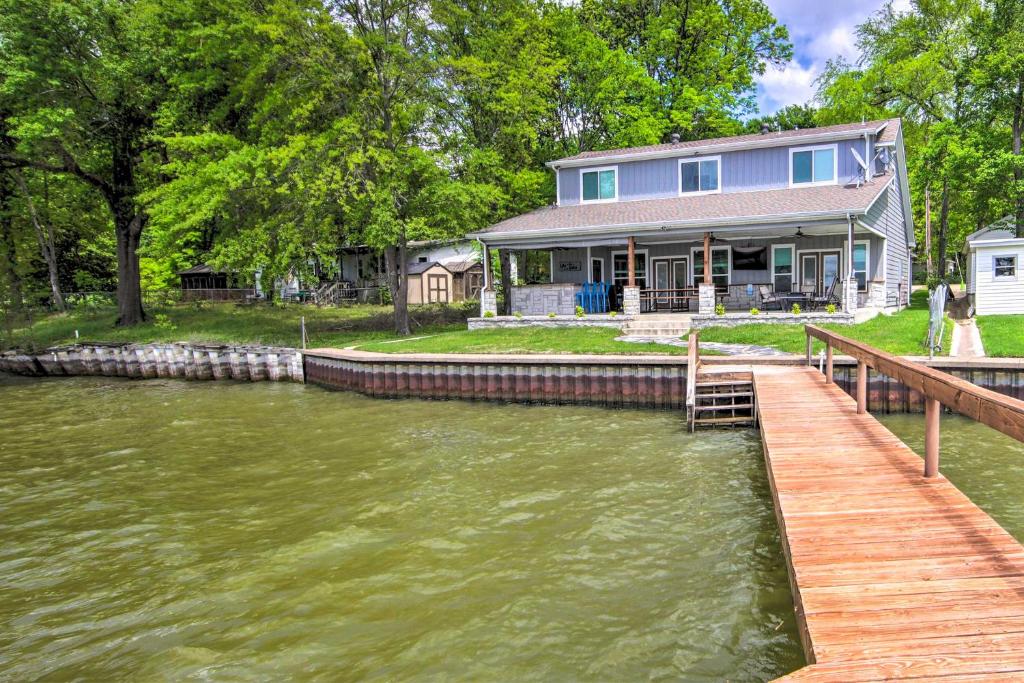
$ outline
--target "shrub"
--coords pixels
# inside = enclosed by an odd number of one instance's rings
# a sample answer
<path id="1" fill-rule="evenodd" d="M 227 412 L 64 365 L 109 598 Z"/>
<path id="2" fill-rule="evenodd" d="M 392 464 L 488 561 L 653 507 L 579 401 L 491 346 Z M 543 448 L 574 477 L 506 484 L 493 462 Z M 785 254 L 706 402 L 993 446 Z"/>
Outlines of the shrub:
<path id="1" fill-rule="evenodd" d="M 720 303 L 715 306 L 715 314 L 719 316 L 721 316 L 725 315 L 725 306 Z"/>
<path id="2" fill-rule="evenodd" d="M 754 307 L 750 309 L 749 313 L 752 315 L 759 315 L 760 311 L 758 308 Z"/>
<path id="3" fill-rule="evenodd" d="M 617 316 L 617 311 L 613 310 L 609 312 L 609 316 L 614 318 L 615 317 Z"/>
<path id="4" fill-rule="evenodd" d="M 521 312 L 517 311 L 513 314 L 516 319 L 520 319 L 524 316 L 523 315 Z"/>
<path id="5" fill-rule="evenodd" d="M 832 315 L 836 313 L 837 309 L 836 305 L 831 303 L 826 306 L 825 310 L 826 310 L 827 314 Z"/>
<path id="6" fill-rule="evenodd" d="M 556 317 L 556 313 L 552 312 L 550 312 L 547 314 L 549 318 L 553 318 L 552 319 Z"/>
<path id="7" fill-rule="evenodd" d="M 582 318 L 585 316 L 585 312 L 582 306 L 576 306 L 575 309 L 575 316 L 578 318 Z"/>
<path id="8" fill-rule="evenodd" d="M 175 330 L 176 326 L 166 314 L 158 313 L 154 315 L 154 327 L 165 332 L 170 332 Z"/>
<path id="9" fill-rule="evenodd" d="M 495 317 L 495 315 L 494 311 L 492 311 L 488 310 L 483 313 L 483 317 L 486 318 L 491 318 Z"/>
<path id="10" fill-rule="evenodd" d="M 791 310 L 791 313 L 795 315 L 800 315 L 801 313 L 801 309 L 799 305 L 799 304 L 794 303 Z"/>

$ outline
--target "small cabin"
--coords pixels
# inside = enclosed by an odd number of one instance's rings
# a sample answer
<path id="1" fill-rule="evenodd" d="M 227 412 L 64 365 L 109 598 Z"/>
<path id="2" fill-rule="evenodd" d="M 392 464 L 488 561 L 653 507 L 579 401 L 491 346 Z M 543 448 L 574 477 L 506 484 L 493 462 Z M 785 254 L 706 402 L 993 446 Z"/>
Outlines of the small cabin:
<path id="1" fill-rule="evenodd" d="M 254 295 L 255 290 L 251 288 L 241 288 L 237 286 L 235 274 L 227 271 L 218 270 L 207 264 L 201 264 L 177 273 L 180 279 L 183 301 L 192 301 L 207 300 L 212 301 L 243 300 Z"/>
<path id="2" fill-rule="evenodd" d="M 1024 277 L 1021 270 L 1024 265 L 1024 238 L 1016 237 L 1014 216 L 1008 216 L 967 237 L 965 246 L 968 268 L 968 293 L 976 315 L 1024 314 Z"/>
<path id="3" fill-rule="evenodd" d="M 454 275 L 448 268 L 437 262 L 410 263 L 407 270 L 408 278 L 408 304 L 414 304 L 451 303 L 454 299 Z"/>

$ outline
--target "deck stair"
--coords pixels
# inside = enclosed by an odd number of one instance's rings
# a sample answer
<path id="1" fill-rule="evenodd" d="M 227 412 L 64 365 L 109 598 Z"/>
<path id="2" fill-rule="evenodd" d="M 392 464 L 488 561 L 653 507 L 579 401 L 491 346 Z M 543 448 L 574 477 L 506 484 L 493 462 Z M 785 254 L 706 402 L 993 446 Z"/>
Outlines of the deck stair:
<path id="1" fill-rule="evenodd" d="M 679 338 L 685 336 L 691 325 L 691 316 L 686 314 L 643 314 L 623 324 L 622 333 L 627 336 L 659 337 L 664 338 Z"/>
<path id="2" fill-rule="evenodd" d="M 697 375 L 695 389 L 695 400 L 689 419 L 691 430 L 700 427 L 715 427 L 754 426 L 756 422 L 752 371 L 747 369 L 709 370 L 701 367 Z"/>

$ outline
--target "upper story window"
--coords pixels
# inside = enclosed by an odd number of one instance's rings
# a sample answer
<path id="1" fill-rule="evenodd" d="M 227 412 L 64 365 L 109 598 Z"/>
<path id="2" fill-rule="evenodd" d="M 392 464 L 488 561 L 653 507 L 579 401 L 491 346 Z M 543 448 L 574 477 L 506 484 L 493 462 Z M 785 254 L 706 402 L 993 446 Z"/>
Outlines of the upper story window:
<path id="1" fill-rule="evenodd" d="M 827 146 L 796 148 L 790 150 L 790 186 L 822 185 L 835 184 L 837 176 L 838 153 L 836 144 Z"/>
<path id="2" fill-rule="evenodd" d="M 617 166 L 603 168 L 589 169 L 581 172 L 581 198 L 582 202 L 616 201 L 618 195 Z"/>
<path id="3" fill-rule="evenodd" d="M 680 194 L 706 194 L 717 193 L 721 191 L 720 174 L 720 157 L 707 157 L 702 159 L 684 160 L 680 162 Z"/>

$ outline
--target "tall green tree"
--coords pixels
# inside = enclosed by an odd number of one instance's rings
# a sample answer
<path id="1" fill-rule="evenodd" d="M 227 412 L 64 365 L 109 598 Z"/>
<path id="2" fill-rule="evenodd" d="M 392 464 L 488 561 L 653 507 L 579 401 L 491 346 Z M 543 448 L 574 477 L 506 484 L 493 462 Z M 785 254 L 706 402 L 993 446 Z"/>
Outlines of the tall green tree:
<path id="1" fill-rule="evenodd" d="M 16 140 L 15 151 L 3 155 L 2 162 L 9 167 L 25 167 L 68 175 L 93 188 L 108 208 L 116 240 L 118 325 L 134 325 L 144 319 L 140 285 L 138 249 L 148 217 L 138 198 L 149 177 L 148 161 L 156 151 L 152 137 L 154 116 L 167 93 L 160 52 L 154 40 L 153 4 L 145 0 L 130 0 L 115 3 L 101 0 L 1 0 L 0 5 L 0 96 L 10 116 L 9 134 Z"/>

